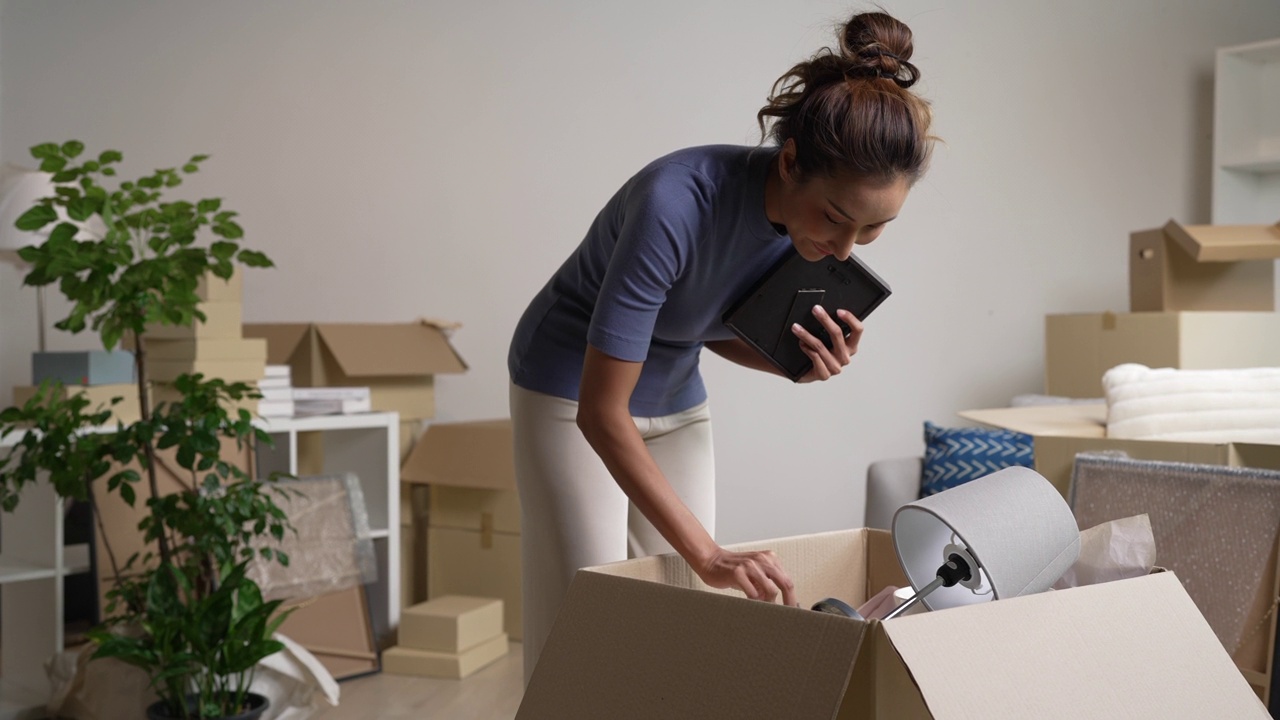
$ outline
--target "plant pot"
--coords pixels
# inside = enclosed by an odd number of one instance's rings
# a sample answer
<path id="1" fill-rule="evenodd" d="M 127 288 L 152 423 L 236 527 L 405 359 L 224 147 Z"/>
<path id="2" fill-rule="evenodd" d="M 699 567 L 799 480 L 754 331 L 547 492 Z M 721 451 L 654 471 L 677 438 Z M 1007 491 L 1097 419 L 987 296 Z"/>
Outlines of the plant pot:
<path id="1" fill-rule="evenodd" d="M 242 713 L 217 719 L 218 720 L 258 720 L 268 707 L 269 703 L 266 697 L 251 692 L 246 694 L 245 698 L 248 709 Z M 165 702 L 159 701 L 149 706 L 146 713 L 147 720 L 184 720 L 168 714 Z M 188 718 L 198 718 L 195 712 L 195 695 L 188 695 Z"/>

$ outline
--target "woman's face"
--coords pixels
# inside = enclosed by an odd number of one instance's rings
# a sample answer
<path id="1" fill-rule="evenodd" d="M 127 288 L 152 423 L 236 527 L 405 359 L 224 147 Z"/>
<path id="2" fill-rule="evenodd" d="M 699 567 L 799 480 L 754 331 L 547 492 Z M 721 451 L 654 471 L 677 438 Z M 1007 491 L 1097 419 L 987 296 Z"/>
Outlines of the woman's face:
<path id="1" fill-rule="evenodd" d="M 811 263 L 829 255 L 843 261 L 847 259 L 855 245 L 866 245 L 875 240 L 890 221 L 897 217 L 911 186 L 903 176 L 886 183 L 818 175 L 798 180 L 793 166 L 789 169 L 786 149 L 779 157 L 782 191 L 780 195 L 779 214 L 799 254 Z"/>

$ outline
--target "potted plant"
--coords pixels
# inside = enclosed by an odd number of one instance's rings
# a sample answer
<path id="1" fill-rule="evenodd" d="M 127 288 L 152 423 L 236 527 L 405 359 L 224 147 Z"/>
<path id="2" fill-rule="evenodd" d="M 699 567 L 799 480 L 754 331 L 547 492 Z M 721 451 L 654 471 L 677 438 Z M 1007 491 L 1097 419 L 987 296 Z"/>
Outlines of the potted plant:
<path id="1" fill-rule="evenodd" d="M 257 557 L 287 564 L 289 558 L 269 545 L 290 527 L 273 497 L 280 489 L 223 457 L 224 447 L 244 448 L 271 440 L 240 405 L 259 396 L 251 384 L 185 374 L 172 383 L 180 400 L 153 404 L 147 364 L 148 329 L 161 325 L 186 325 L 203 320 L 197 289 L 202 278 L 230 279 L 237 266 L 271 267 L 266 255 L 241 247 L 242 230 L 218 199 L 165 201 L 162 194 L 199 169 L 206 156 L 197 156 L 178 169 L 162 169 L 109 190 L 103 184 L 123 156 L 111 149 L 84 161 L 82 142 L 33 146 L 31 152 L 56 185 L 56 195 L 39 201 L 16 221 L 23 231 L 52 227 L 44 244 L 23 249 L 19 256 L 32 267 L 23 282 L 32 286 L 56 285 L 73 306 L 56 327 L 74 334 L 91 328 L 109 350 L 126 341 L 135 353 L 140 421 L 108 427 L 112 408 L 89 408 L 89 400 L 46 382 L 25 405 L 0 410 L 0 434 L 22 435 L 12 452 L 0 459 L 0 508 L 13 512 L 25 485 L 47 478 L 59 496 L 90 502 L 97 519 L 102 493 L 114 493 L 131 506 L 142 496 L 147 511 L 139 526 L 150 549 L 121 560 L 106 546 L 113 578 L 104 623 L 89 634 L 97 644 L 93 657 L 114 657 L 145 670 L 160 700 L 148 709 L 148 718 L 253 718 L 265 711 L 266 699 L 248 692 L 257 662 L 284 647 L 271 637 L 283 618 L 278 601 L 266 602 L 245 567 Z M 162 494 L 157 479 L 158 453 L 172 453 L 180 469 L 180 491 Z M 197 244 L 197 237 L 207 227 L 218 238 L 208 245 Z"/>

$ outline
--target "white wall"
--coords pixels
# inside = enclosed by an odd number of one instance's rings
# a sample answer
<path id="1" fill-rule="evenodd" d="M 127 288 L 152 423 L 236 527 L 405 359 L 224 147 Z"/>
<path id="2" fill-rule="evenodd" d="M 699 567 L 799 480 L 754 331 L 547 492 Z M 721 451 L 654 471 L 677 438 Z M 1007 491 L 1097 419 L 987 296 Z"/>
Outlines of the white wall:
<path id="1" fill-rule="evenodd" d="M 6 0 L 0 13 L 0 160 L 24 161 L 30 144 L 74 138 L 123 151 L 129 176 L 180 163 L 195 152 L 213 155 L 189 193 L 220 196 L 240 213 L 250 241 L 273 256 L 280 269 L 248 276 L 245 301 L 250 320 L 407 320 L 425 314 L 463 321 L 456 343 L 473 369 L 438 383 L 439 418 L 448 421 L 506 415 L 506 344 L 522 307 L 576 243 L 602 202 L 641 164 L 665 151 L 702 142 L 755 142 L 755 113 L 777 75 L 831 38 L 830 25 L 852 9 L 845 2 L 756 0 L 605 2 L 217 2 Z M 1127 308 L 1127 232 L 1175 218 L 1208 221 L 1212 49 L 1280 35 L 1280 6 L 1270 0 L 1090 0 L 1054 4 L 971 0 L 887 0 L 885 6 L 915 29 L 923 93 L 933 100 L 943 146 L 897 222 L 862 256 L 894 285 L 895 296 L 872 318 L 852 371 L 833 382 L 799 387 L 708 359 L 720 468 L 720 538 L 733 541 L 854 526 L 861 523 L 865 465 L 876 458 L 921 452 L 921 421 L 954 423 L 957 409 L 1004 404 L 1014 394 L 1041 390 L 1043 314 Z M 27 354 L 34 345 L 34 303 L 9 269 L 0 267 L 0 388 L 26 381 Z M 53 337 L 54 348 L 77 343 Z"/>

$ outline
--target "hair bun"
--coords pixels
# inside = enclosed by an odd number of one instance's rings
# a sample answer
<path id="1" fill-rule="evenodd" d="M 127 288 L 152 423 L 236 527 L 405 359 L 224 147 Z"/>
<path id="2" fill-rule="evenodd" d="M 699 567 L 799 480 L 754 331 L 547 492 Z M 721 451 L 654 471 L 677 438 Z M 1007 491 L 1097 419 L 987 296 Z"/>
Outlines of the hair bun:
<path id="1" fill-rule="evenodd" d="M 909 61 L 913 51 L 913 39 L 911 31 L 906 25 L 885 13 L 873 12 L 854 15 L 845 26 L 840 35 L 840 52 L 845 65 L 845 74 L 851 76 L 876 76 L 892 80 L 902 88 L 909 88 L 918 81 L 920 74 L 916 66 Z"/>

